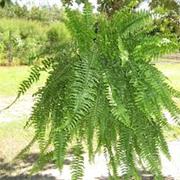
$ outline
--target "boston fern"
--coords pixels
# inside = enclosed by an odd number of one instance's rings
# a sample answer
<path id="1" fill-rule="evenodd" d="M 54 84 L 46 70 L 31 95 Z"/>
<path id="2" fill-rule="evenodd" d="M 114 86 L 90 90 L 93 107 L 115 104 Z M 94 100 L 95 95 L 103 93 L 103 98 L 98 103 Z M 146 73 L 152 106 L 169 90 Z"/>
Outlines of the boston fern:
<path id="1" fill-rule="evenodd" d="M 43 65 L 33 68 L 29 78 L 20 85 L 19 95 L 23 94 L 30 85 L 38 79 L 41 71 L 49 71 L 49 76 L 44 87 L 40 88 L 35 95 L 36 99 L 30 119 L 27 123 L 35 128 L 35 135 L 32 141 L 25 150 L 27 150 L 36 140 L 39 144 L 40 150 L 40 156 L 35 169 L 42 168 L 49 160 L 53 160 L 59 169 L 62 169 L 66 155 L 71 148 L 73 154 L 72 169 L 72 180 L 78 180 L 83 178 L 83 156 L 84 152 L 88 153 L 90 161 L 93 160 L 95 155 L 100 152 L 105 152 L 108 160 L 109 169 L 112 179 L 119 179 L 120 174 L 126 179 L 130 179 L 130 177 L 139 178 L 139 169 L 140 165 L 153 173 L 156 179 L 161 179 L 161 165 L 159 152 L 162 151 L 166 156 L 170 158 L 167 145 L 163 133 L 163 128 L 169 126 L 163 112 L 168 111 L 176 121 L 179 111 L 173 99 L 179 95 L 173 88 L 169 86 L 167 79 L 155 66 L 152 61 L 169 52 L 175 51 L 178 47 L 174 40 L 166 38 L 159 34 L 152 35 L 152 18 L 148 13 L 142 12 L 132 12 L 128 8 L 124 9 L 110 17 L 106 17 L 106 15 L 93 15 L 91 5 L 86 5 L 82 13 L 67 9 L 67 16 L 66 25 L 70 32 L 72 38 L 71 43 L 59 50 L 59 54 L 55 55 L 51 60 L 44 61 Z"/>

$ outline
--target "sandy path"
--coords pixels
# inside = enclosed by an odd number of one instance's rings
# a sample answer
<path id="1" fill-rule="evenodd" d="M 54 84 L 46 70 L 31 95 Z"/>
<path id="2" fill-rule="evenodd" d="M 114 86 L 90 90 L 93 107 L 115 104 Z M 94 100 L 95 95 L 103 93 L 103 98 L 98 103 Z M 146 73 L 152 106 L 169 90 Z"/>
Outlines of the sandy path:
<path id="1" fill-rule="evenodd" d="M 163 155 L 162 158 L 162 167 L 163 167 L 162 169 L 163 173 L 165 176 L 170 175 L 176 179 L 176 180 L 180 180 L 180 140 L 176 141 L 173 141 L 168 143 L 169 150 L 171 155 L 171 161 L 167 160 Z"/>
<path id="2" fill-rule="evenodd" d="M 180 180 L 180 141 L 175 141 L 173 142 L 168 143 L 170 152 L 172 157 L 171 161 L 168 161 L 163 155 L 162 158 L 162 171 L 164 176 L 168 177 L 170 178 L 165 178 L 171 180 Z M 95 159 L 95 163 L 93 164 L 89 164 L 87 156 L 83 156 L 85 157 L 85 173 L 84 180 L 92 180 L 96 179 L 103 180 L 107 179 L 108 173 L 105 159 L 103 155 L 97 155 Z M 57 177 L 56 178 L 56 179 L 61 180 L 70 180 L 70 167 L 67 165 L 65 165 L 61 173 L 56 169 L 52 169 L 44 171 L 42 174 L 46 174 Z"/>
<path id="3" fill-rule="evenodd" d="M 16 120 L 21 120 L 21 119 L 29 116 L 32 108 L 33 103 L 33 99 L 31 95 L 25 95 L 27 96 L 22 96 L 13 106 L 6 110 L 1 112 L 1 110 L 0 113 L 0 122 L 8 122 Z M 0 110 L 2 109 L 6 107 L 7 106 L 12 103 L 15 98 L 14 96 L 8 97 L 4 96 L 0 96 Z"/>

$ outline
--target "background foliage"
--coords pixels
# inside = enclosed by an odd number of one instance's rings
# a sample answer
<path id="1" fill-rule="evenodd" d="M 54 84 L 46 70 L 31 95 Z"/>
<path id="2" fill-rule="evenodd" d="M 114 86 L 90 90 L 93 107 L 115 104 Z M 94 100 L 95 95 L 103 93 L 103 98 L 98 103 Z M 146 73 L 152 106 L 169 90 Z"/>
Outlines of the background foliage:
<path id="1" fill-rule="evenodd" d="M 62 10 L 58 7 L 54 6 L 49 9 L 48 7 L 41 7 L 43 8 L 34 7 L 28 11 L 27 7 L 21 7 L 17 4 L 10 4 L 0 9 L 0 64 L 3 65 L 13 64 L 28 65 L 35 63 L 33 62 L 39 63 L 41 60 L 41 58 L 44 58 L 45 54 L 48 54 L 49 47 L 51 50 L 56 47 L 56 52 L 58 48 L 56 44 L 61 44 L 65 43 L 66 39 L 67 39 L 68 33 L 63 24 L 64 18 L 65 17 Z M 50 37 L 52 33 L 55 33 L 53 43 L 52 41 L 51 37 Z"/>
<path id="2" fill-rule="evenodd" d="M 156 30 L 154 31 L 168 34 L 169 33 L 173 33 L 177 34 L 178 38 L 180 37 L 180 31 L 179 33 L 180 25 L 180 21 L 179 23 L 180 15 L 180 4 L 178 1 L 174 0 L 153 0 L 149 2 L 149 10 L 150 8 L 152 14 L 154 14 L 154 26 L 156 26 Z M 99 11 L 107 14 L 110 16 L 116 12 L 117 11 L 127 6 L 132 9 L 135 10 L 140 7 L 144 0 L 97 0 L 98 8 Z M 73 1 L 71 0 L 63 0 L 64 4 L 71 5 Z M 78 4 L 87 2 L 87 0 L 75 0 Z"/>
<path id="3" fill-rule="evenodd" d="M 48 22 L 57 21 L 63 21 L 64 15 L 62 9 L 59 7 L 58 7 L 55 5 L 51 7 L 43 6 L 45 7 L 37 7 L 33 6 L 32 8 L 28 8 L 28 6 L 21 6 L 17 3 L 16 3 L 8 2 L 10 3 L 6 3 L 1 9 L 0 7 L 0 17 L 17 18 L 21 18 L 29 20 L 33 20 L 40 21 L 48 23 Z"/>
<path id="4" fill-rule="evenodd" d="M 53 50 L 57 52 L 60 44 L 68 43 L 68 33 L 63 24 L 66 18 L 64 11 L 60 8 L 55 6 L 51 7 L 33 7 L 30 9 L 26 6 L 21 7 L 21 6 L 15 3 L 15 4 L 10 1 L 1 1 L 3 8 L 0 8 L 0 65 L 15 64 L 33 64 L 33 62 L 39 63 L 43 57 L 47 55 L 47 49 L 51 50 L 50 55 Z M 179 39 L 180 36 L 179 31 L 180 27 L 179 20 L 179 4 L 174 1 L 159 1 L 153 0 L 149 5 L 155 17 L 159 17 L 154 19 L 154 26 L 157 28 L 154 28 L 152 33 L 163 33 L 171 36 L 172 32 L 176 34 Z M 114 0 L 102 1 L 98 1 L 99 8 L 98 10 L 106 13 L 110 16 L 115 12 L 120 9 L 127 6 L 133 10 L 134 10 L 141 4 L 142 0 L 136 1 L 118 1 Z M 54 38 L 53 42 L 49 38 L 49 32 L 51 27 L 57 31 L 62 34 L 61 37 Z M 73 1 L 69 1 L 63 0 L 64 4 L 71 5 Z M 84 3 L 87 1 L 77 1 L 77 3 Z M 61 24 L 57 25 L 59 21 Z M 51 30 L 51 34 L 54 30 Z M 26 25 L 28 28 L 27 30 Z"/>

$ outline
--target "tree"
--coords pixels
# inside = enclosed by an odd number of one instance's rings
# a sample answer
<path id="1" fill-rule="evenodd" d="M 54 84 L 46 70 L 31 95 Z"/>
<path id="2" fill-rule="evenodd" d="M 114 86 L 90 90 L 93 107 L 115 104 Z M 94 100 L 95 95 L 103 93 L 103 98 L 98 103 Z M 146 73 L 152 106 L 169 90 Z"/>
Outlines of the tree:
<path id="1" fill-rule="evenodd" d="M 64 45 L 65 47 L 68 42 L 69 44 L 70 38 L 71 40 L 69 32 L 64 24 L 65 23 L 57 23 L 53 25 L 49 29 L 46 34 L 47 34 L 47 39 L 42 48 L 41 56 L 43 57 L 46 56 L 54 56 L 54 54 L 58 54 L 60 49 L 63 49 Z M 47 50 L 48 48 L 48 52 Z"/>
<path id="2" fill-rule="evenodd" d="M 99 11 L 107 13 L 109 16 L 116 12 L 117 11 L 127 6 L 131 6 L 131 8 L 134 8 L 138 6 L 143 0 L 97 0 L 97 3 L 99 7 L 98 9 Z M 63 3 L 66 5 L 73 5 L 73 0 L 63 0 Z M 89 2 L 87 1 L 89 0 L 76 0 L 75 2 L 78 4 L 85 3 Z"/>
<path id="3" fill-rule="evenodd" d="M 180 3 L 177 2 L 179 1 L 173 0 L 152 0 L 149 2 L 149 6 L 152 12 L 151 13 L 156 17 L 158 17 L 154 19 L 154 26 L 156 26 L 156 28 L 153 32 L 157 32 L 169 34 L 174 33 L 179 37 L 180 37 L 180 21 L 179 23 L 180 15 Z M 140 6 L 143 1 L 144 3 L 144 0 L 97 0 L 97 3 L 99 8 L 97 9 L 101 12 L 104 12 L 110 16 L 116 12 L 117 11 L 127 6 L 133 10 Z M 71 0 L 63 0 L 64 4 L 71 5 L 73 1 Z M 78 4 L 87 2 L 87 0 L 75 0 Z"/>
<path id="4" fill-rule="evenodd" d="M 104 11 L 111 14 L 118 10 L 122 9 L 122 8 L 131 4 L 131 7 L 134 8 L 140 5 L 144 0 L 97 0 L 98 4 L 101 11 Z M 155 10 L 155 9 L 160 7 L 166 10 L 167 11 L 172 11 L 172 10 L 176 12 L 176 13 L 180 13 L 180 4 L 175 0 L 151 0 L 149 3 L 150 8 L 151 10 Z"/>
<path id="5" fill-rule="evenodd" d="M 0 5 L 3 9 L 6 5 L 8 5 L 12 4 L 12 1 L 10 0 L 0 0 Z"/>
<path id="6" fill-rule="evenodd" d="M 110 18 L 105 15 L 99 15 L 95 16 L 90 5 L 86 3 L 83 13 L 67 9 L 67 14 L 68 18 L 66 24 L 72 36 L 71 44 L 67 44 L 58 56 L 54 55 L 53 61 L 45 59 L 42 66 L 34 66 L 28 79 L 23 82 L 20 87 L 18 97 L 23 94 L 30 87 L 33 82 L 38 80 L 41 72 L 49 70 L 49 76 L 45 86 L 40 89 L 36 94 L 36 101 L 28 125 L 35 127 L 35 135 L 33 139 L 25 149 L 26 151 L 36 140 L 39 144 L 40 150 L 40 157 L 34 170 L 42 168 L 45 163 L 53 159 L 58 168 L 62 169 L 69 147 L 73 148 L 72 179 L 77 180 L 82 179 L 83 175 L 83 152 L 86 151 L 89 155 L 89 159 L 93 160 L 97 152 L 105 152 L 107 155 L 109 168 L 113 179 L 118 179 L 118 168 L 120 168 L 121 172 L 125 179 L 132 177 L 139 178 L 137 164 L 137 160 L 155 175 L 156 179 L 161 179 L 161 171 L 159 149 L 168 157 L 170 157 L 165 139 L 163 133 L 163 128 L 168 126 L 167 120 L 164 116 L 163 111 L 168 110 L 175 119 L 180 111 L 172 98 L 177 96 L 178 92 L 169 86 L 166 77 L 150 62 L 155 58 L 167 53 L 173 52 L 179 47 L 175 40 L 173 41 L 160 34 L 151 35 L 152 25 L 153 20 L 149 14 L 144 12 L 135 12 L 125 8 L 113 14 Z"/>
<path id="7" fill-rule="evenodd" d="M 132 7 L 130 8 L 135 8 L 141 4 L 144 0 L 97 0 L 97 3 L 101 12 L 105 12 L 108 14 L 113 14 L 114 12 L 119 10 L 129 5 Z M 175 0 L 151 0 L 149 4 L 149 5 L 152 11 L 153 10 L 159 7 L 160 7 L 167 10 L 165 11 L 170 11 L 172 10 L 178 13 L 180 13 L 180 3 L 179 3 Z M 72 5 L 73 1 L 71 0 L 63 0 L 63 3 L 68 5 Z M 82 3 L 89 2 L 86 0 L 76 0 L 75 2 L 79 4 Z"/>
<path id="8" fill-rule="evenodd" d="M 137 7 L 142 1 L 143 0 L 98 0 L 97 2 L 99 6 L 99 10 L 102 12 L 105 12 L 110 15 L 114 14 L 115 12 L 127 6 L 130 6 L 132 9 Z"/>
<path id="9" fill-rule="evenodd" d="M 30 10 L 26 5 L 22 6 L 16 2 L 10 3 L 10 1 L 4 1 L 4 5 L 2 9 L 0 6 L 0 33 L 2 36 L 0 43 L 1 47 L 3 46 L 5 48 L 1 48 L 1 57 L 0 64 L 23 64 L 29 65 L 33 63 L 38 59 L 40 60 L 43 55 L 43 58 L 45 54 L 41 55 L 44 48 L 50 48 L 46 46 L 46 40 L 48 41 L 46 32 L 52 27 L 56 24 L 63 21 L 64 17 L 64 13 L 62 9 L 56 6 L 50 7 L 32 7 Z M 59 39 L 56 39 L 56 45 L 62 43 L 57 41 L 65 41 L 66 36 L 65 32 L 61 33 L 59 30 Z M 62 22 L 59 29 L 60 29 L 64 29 Z M 52 50 L 53 48 L 51 45 L 50 47 Z M 56 46 L 53 43 L 54 48 Z M 8 63 L 6 61 L 7 58 Z"/>
<path id="10" fill-rule="evenodd" d="M 48 7 L 35 7 L 35 6 L 30 9 L 25 5 L 24 6 L 20 6 L 17 2 L 15 3 L 11 3 L 11 1 L 7 1 L 0 1 L 0 7 L 3 7 L 1 8 L 0 9 L 0 17 L 11 18 L 18 18 L 22 19 L 33 20 L 47 23 L 51 23 L 57 21 L 62 21 L 64 20 L 64 16 L 63 11 L 62 9 L 56 6 Z M 1 2 L 2 2 L 2 6 L 1 3 Z"/>
<path id="11" fill-rule="evenodd" d="M 11 65 L 13 61 L 13 51 L 12 47 L 13 49 L 12 44 L 12 33 L 10 30 L 9 33 L 7 34 L 9 34 L 7 47 L 8 55 L 7 60 L 8 58 L 8 64 Z"/>
<path id="12" fill-rule="evenodd" d="M 179 2 L 173 0 L 169 1 L 170 0 L 157 1 L 155 0 L 150 3 L 151 10 L 153 10 L 153 13 L 156 18 L 154 20 L 154 25 L 156 26 L 156 30 L 154 31 L 162 33 L 171 34 L 173 33 L 176 34 L 177 37 L 180 38 L 180 20 L 179 22 L 180 16 L 180 3 L 177 3 Z"/>
<path id="13" fill-rule="evenodd" d="M 152 0 L 150 3 L 150 7 L 152 10 L 157 8 L 160 7 L 167 11 L 174 11 L 179 14 L 180 12 L 180 3 L 177 2 L 179 1 L 173 0 Z"/>

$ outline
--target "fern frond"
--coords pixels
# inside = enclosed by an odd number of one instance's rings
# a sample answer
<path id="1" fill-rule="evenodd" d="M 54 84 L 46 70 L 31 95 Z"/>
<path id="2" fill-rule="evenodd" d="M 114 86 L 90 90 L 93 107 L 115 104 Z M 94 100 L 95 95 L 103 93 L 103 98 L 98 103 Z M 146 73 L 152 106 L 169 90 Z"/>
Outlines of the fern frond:
<path id="1" fill-rule="evenodd" d="M 161 170 L 160 151 L 170 158 L 168 147 L 163 134 L 163 128 L 168 127 L 168 123 L 163 113 L 165 109 L 177 120 L 180 110 L 176 105 L 173 98 L 179 93 L 170 86 L 167 79 L 151 62 L 155 58 L 167 53 L 175 51 L 178 47 L 176 41 L 161 35 L 153 35 L 150 33 L 152 20 L 151 16 L 146 12 L 131 12 L 127 8 L 117 13 L 110 19 L 102 15 L 93 15 L 91 6 L 87 4 L 82 13 L 67 9 L 67 19 L 66 24 L 72 36 L 71 48 L 67 47 L 53 57 L 53 63 L 44 61 L 43 65 L 32 68 L 29 78 L 21 84 L 19 93 L 22 94 L 39 78 L 41 71 L 48 71 L 49 75 L 47 79 L 46 84 L 35 93 L 36 101 L 29 122 L 34 127 L 36 140 L 39 144 L 40 150 L 40 168 L 44 165 L 49 148 L 51 148 L 50 158 L 54 160 L 57 167 L 61 170 L 70 145 L 77 139 L 77 144 L 73 147 L 72 179 L 83 179 L 83 147 L 89 155 L 89 160 L 93 161 L 96 153 L 101 153 L 105 150 L 107 155 L 109 171 L 111 172 L 112 179 L 118 179 L 121 174 L 127 180 L 131 178 L 139 179 L 139 161 L 142 166 L 152 172 L 156 179 L 161 179 Z"/>
<path id="2" fill-rule="evenodd" d="M 27 79 L 23 81 L 22 82 L 19 87 L 18 94 L 18 96 L 20 96 L 24 94 L 32 85 L 34 83 L 38 81 L 40 77 L 42 71 L 47 71 L 51 66 L 53 62 L 54 61 L 50 58 L 46 58 L 48 59 L 45 59 L 42 61 L 42 65 L 41 66 L 35 65 L 31 68 L 30 73 Z"/>
<path id="3" fill-rule="evenodd" d="M 129 35 L 130 34 L 132 34 L 142 30 L 144 27 L 152 25 L 152 19 L 148 13 L 146 12 L 138 12 L 132 15 L 129 11 L 125 9 L 124 11 L 117 12 L 114 16 L 113 20 L 116 21 L 111 23 L 116 26 L 117 29 L 118 27 L 118 32 L 121 37 L 125 37 Z M 118 21 L 122 21 L 120 23 L 116 24 Z M 121 23 L 121 27 L 120 25 Z"/>
<path id="4" fill-rule="evenodd" d="M 63 131 L 59 131 L 61 130 L 57 129 L 54 134 L 53 145 L 54 143 L 54 155 L 56 164 L 59 169 L 62 169 L 64 162 L 64 160 L 66 152 L 67 145 L 68 139 L 67 134 Z"/>
<path id="5" fill-rule="evenodd" d="M 70 179 L 75 180 L 79 180 L 83 179 L 84 161 L 83 152 L 83 148 L 81 143 L 79 142 L 74 146 L 73 151 L 73 157 L 74 155 L 71 167 L 72 169 L 72 178 Z"/>

